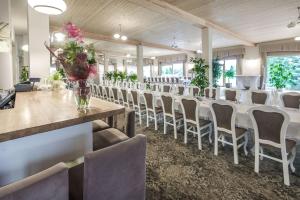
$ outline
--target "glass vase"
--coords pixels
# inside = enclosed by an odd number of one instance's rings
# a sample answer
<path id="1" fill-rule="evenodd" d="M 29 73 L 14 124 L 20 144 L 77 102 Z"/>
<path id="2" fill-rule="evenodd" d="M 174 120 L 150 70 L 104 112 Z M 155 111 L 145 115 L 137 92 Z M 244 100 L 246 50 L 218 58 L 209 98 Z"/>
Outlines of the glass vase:
<path id="1" fill-rule="evenodd" d="M 77 110 L 81 112 L 85 112 L 88 110 L 90 102 L 91 94 L 91 89 L 88 85 L 86 81 L 77 81 L 75 85 L 74 86 L 74 95 L 77 108 Z"/>

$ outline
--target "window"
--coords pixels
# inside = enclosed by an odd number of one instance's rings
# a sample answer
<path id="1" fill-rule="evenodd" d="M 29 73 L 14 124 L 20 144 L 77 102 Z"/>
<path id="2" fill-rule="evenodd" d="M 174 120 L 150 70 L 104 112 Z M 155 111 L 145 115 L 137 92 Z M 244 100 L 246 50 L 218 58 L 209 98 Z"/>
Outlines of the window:
<path id="1" fill-rule="evenodd" d="M 143 71 L 144 77 L 151 77 L 151 66 L 149 65 L 147 65 L 143 67 Z"/>
<path id="2" fill-rule="evenodd" d="M 222 59 L 224 60 L 220 60 L 219 62 L 223 69 L 223 72 L 219 80 L 218 81 L 218 85 L 223 86 L 228 82 L 227 78 L 224 77 L 224 73 L 232 68 L 235 72 L 236 74 L 237 64 L 237 60 L 235 59 Z M 234 88 L 236 85 L 236 77 L 235 77 L 232 79 L 228 81 L 233 84 L 232 85 Z"/>
<path id="3" fill-rule="evenodd" d="M 270 66 L 277 63 L 282 63 L 285 65 L 290 65 L 291 67 L 291 71 L 293 75 L 293 79 L 295 79 L 290 83 L 288 83 L 286 89 L 295 90 L 300 90 L 300 55 L 285 55 L 283 56 L 268 56 L 267 59 L 267 78 L 266 80 L 267 86 L 271 87 L 271 85 L 269 79 L 270 75 L 269 77 Z"/>
<path id="4" fill-rule="evenodd" d="M 114 65 L 108 65 L 108 72 L 110 72 L 114 71 Z"/>
<path id="5" fill-rule="evenodd" d="M 137 74 L 137 67 L 133 65 L 128 65 L 127 68 L 127 74 Z"/>
<path id="6" fill-rule="evenodd" d="M 174 64 L 170 64 L 162 65 L 161 68 L 161 73 L 162 71 L 161 75 L 164 76 L 179 76 L 177 77 L 183 76 L 183 63 L 172 63 Z"/>

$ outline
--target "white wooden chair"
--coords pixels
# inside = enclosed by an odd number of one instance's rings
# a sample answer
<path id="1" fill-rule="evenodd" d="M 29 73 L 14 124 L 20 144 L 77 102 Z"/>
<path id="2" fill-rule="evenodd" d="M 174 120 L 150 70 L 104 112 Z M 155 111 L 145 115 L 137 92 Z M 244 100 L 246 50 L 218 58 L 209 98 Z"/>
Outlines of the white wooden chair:
<path id="1" fill-rule="evenodd" d="M 202 149 L 202 137 L 209 135 L 209 140 L 211 144 L 212 123 L 208 120 L 200 119 L 199 112 L 200 107 L 200 103 L 197 99 L 190 97 L 182 97 L 180 100 L 181 107 L 183 112 L 184 122 L 184 143 L 187 144 L 187 141 L 188 133 L 193 133 L 193 135 L 197 135 L 198 139 L 198 147 L 201 151 Z M 203 131 L 206 130 L 208 131 Z"/>
<path id="2" fill-rule="evenodd" d="M 234 158 L 234 163 L 238 165 L 238 150 L 240 147 L 244 147 L 245 156 L 246 155 L 248 155 L 247 147 L 248 141 L 248 130 L 244 129 L 245 128 L 236 127 L 235 121 L 236 119 L 236 108 L 234 104 L 230 102 L 222 100 L 218 100 L 211 102 L 210 107 L 213 118 L 214 126 L 215 143 L 214 148 L 214 153 L 217 157 L 218 153 L 218 144 L 220 141 L 223 145 L 226 144 L 233 146 Z M 226 139 L 229 135 L 232 139 L 232 142 L 227 141 Z M 245 139 L 243 141 L 238 144 L 238 143 L 241 139 Z"/>
<path id="3" fill-rule="evenodd" d="M 174 138 L 177 139 L 177 129 L 182 126 L 183 124 L 183 114 L 178 111 L 176 111 L 174 106 L 175 102 L 175 99 L 169 93 L 165 93 L 161 95 L 161 98 L 162 104 L 164 119 L 164 134 L 166 134 L 167 130 L 167 126 L 173 126 L 174 132 Z M 179 126 L 176 125 L 179 124 Z M 169 119 L 171 120 L 168 120 Z M 181 126 L 180 125 L 181 123 Z"/>
<path id="4" fill-rule="evenodd" d="M 287 113 L 275 107 L 269 106 L 258 106 L 260 107 L 255 107 L 249 110 L 250 116 L 253 124 L 255 137 L 255 172 L 259 174 L 259 164 L 260 160 L 259 157 L 265 157 L 281 163 L 283 164 L 284 185 L 290 185 L 289 175 L 289 171 L 288 166 L 290 165 L 292 171 L 295 172 L 295 168 L 293 164 L 296 154 L 296 141 L 290 139 L 286 139 L 287 128 L 290 121 L 290 119 Z M 281 159 L 268 155 L 263 152 L 263 148 L 267 148 L 268 147 L 274 147 L 280 149 L 281 153 Z M 291 155 L 289 159 L 288 158 L 289 155 Z"/>
<path id="5" fill-rule="evenodd" d="M 270 96 L 268 92 L 263 90 L 252 90 L 248 92 L 250 92 L 250 96 L 249 99 L 252 105 L 253 104 L 262 105 L 266 105 L 269 101 L 269 96 Z"/>
<path id="6" fill-rule="evenodd" d="M 140 127 L 142 124 L 142 116 L 145 116 L 146 114 L 146 108 L 145 104 L 141 104 L 140 100 L 140 96 L 138 92 L 139 91 L 133 90 L 130 91 L 130 92 L 132 103 L 133 101 L 133 109 L 134 109 L 137 116 L 138 116 Z"/>
<path id="7" fill-rule="evenodd" d="M 300 93 L 298 92 L 285 92 L 287 93 L 282 93 L 280 96 L 281 103 L 282 107 L 287 108 L 294 109 L 298 109 L 299 111 L 300 107 Z"/>
<path id="8" fill-rule="evenodd" d="M 149 127 L 149 120 L 153 119 L 155 124 L 155 130 L 158 130 L 158 115 L 163 113 L 162 107 L 156 107 L 155 102 L 155 100 L 153 94 L 150 92 L 144 92 L 144 97 L 146 108 L 147 123 L 147 127 Z"/>
<path id="9" fill-rule="evenodd" d="M 199 96 L 200 90 L 200 88 L 195 86 L 190 86 L 189 89 L 189 96 L 193 97 L 198 96 Z"/>

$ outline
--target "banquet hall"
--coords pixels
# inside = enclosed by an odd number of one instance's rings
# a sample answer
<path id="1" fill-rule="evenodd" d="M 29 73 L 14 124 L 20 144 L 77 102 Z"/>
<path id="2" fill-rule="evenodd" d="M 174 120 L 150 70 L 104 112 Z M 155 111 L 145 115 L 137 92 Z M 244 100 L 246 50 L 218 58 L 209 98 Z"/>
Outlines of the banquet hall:
<path id="1" fill-rule="evenodd" d="M 300 0 L 294 0 L 184 0 L 0 0 L 0 200 L 16 199 L 21 200 L 110 200 L 239 199 L 300 199 Z"/>

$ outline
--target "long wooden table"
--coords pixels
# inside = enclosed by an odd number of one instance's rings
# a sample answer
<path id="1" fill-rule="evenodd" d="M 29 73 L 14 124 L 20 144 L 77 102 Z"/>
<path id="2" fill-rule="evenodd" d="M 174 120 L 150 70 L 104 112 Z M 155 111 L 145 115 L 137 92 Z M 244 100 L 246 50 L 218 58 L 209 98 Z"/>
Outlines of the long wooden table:
<path id="1" fill-rule="evenodd" d="M 81 113 L 77 111 L 74 97 L 72 91 L 63 90 L 54 92 L 50 91 L 43 91 L 20 93 L 16 94 L 16 99 L 15 108 L 8 110 L 0 110 L 0 117 L 0 187 L 7 184 L 21 179 L 45 169 L 59 162 L 70 161 L 82 156 L 87 152 L 92 151 L 92 121 L 96 119 L 109 118 L 125 112 L 125 108 L 120 105 L 94 98 L 91 98 L 91 105 L 89 109 L 86 113 Z"/>

